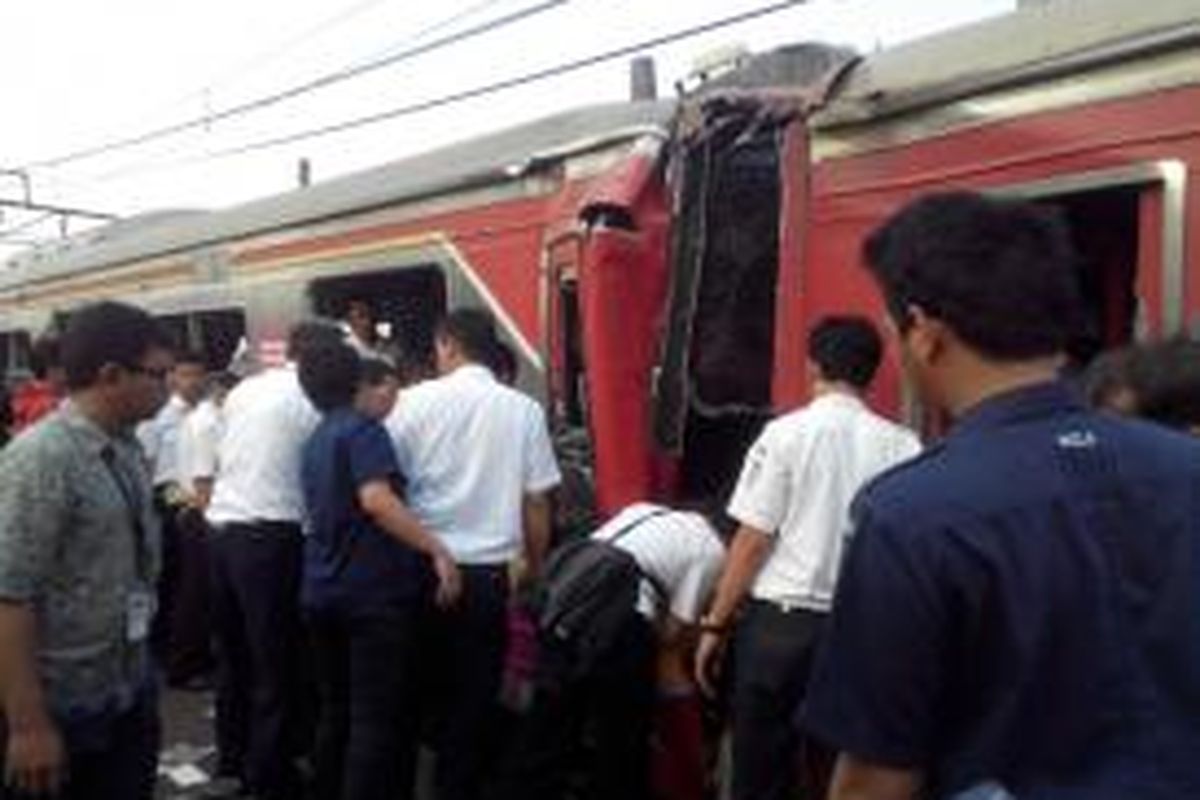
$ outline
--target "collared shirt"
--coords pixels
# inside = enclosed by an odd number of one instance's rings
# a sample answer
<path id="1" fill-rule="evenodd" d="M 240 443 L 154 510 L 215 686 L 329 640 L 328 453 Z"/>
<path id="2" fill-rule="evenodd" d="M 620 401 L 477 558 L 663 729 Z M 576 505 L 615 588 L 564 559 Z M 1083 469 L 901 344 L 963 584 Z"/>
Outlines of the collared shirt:
<path id="1" fill-rule="evenodd" d="M 187 492 L 194 492 L 196 479 L 213 479 L 218 471 L 218 447 L 223 426 L 221 409 L 211 400 L 204 400 L 183 419 L 177 445 L 176 476 L 179 483 Z"/>
<path id="2" fill-rule="evenodd" d="M 403 481 L 392 444 L 384 427 L 377 421 L 348 408 L 327 413 L 304 447 L 302 473 L 309 525 L 306 541 L 302 596 L 305 608 L 343 611 L 348 613 L 385 611 L 418 600 L 431 586 L 431 571 L 425 557 L 382 530 L 362 508 L 357 495 L 363 486 L 376 481 L 388 481 L 398 496 L 403 496 Z"/>
<path id="3" fill-rule="evenodd" d="M 1050 383 L 991 398 L 963 417 L 944 443 L 867 487 L 855 504 L 856 535 L 848 556 L 824 650 L 809 688 L 804 721 L 822 739 L 869 762 L 924 770 L 939 798 L 979 785 L 998 784 L 1022 800 L 1200 798 L 1200 442 L 1164 429 L 1085 410 L 1067 387 Z"/>
<path id="4" fill-rule="evenodd" d="M 149 475 L 133 435 L 111 437 L 69 403 L 14 440 L 0 455 L 0 597 L 30 606 L 37 622 L 37 663 L 50 706 L 57 714 L 129 700 L 149 675 L 145 641 L 131 641 L 127 635 L 129 604 L 132 594 L 152 590 L 159 571 L 159 533 Z"/>
<path id="5" fill-rule="evenodd" d="M 402 471 L 408 479 L 408 504 L 425 526 L 441 538 L 456 559 L 463 564 L 501 564 L 519 555 L 522 538 L 522 495 L 547 491 L 561 482 L 542 410 L 531 398 L 496 381 L 488 368 L 468 364 L 445 376 L 404 390 L 387 423 Z"/>
<path id="6" fill-rule="evenodd" d="M 777 538 L 751 589 L 752 597 L 817 611 L 828 611 L 839 572 L 844 545 L 850 533 L 849 506 L 856 492 L 871 478 L 920 452 L 919 439 L 909 430 L 873 413 L 861 400 L 847 394 L 829 392 L 806 406 L 769 423 L 749 452 L 728 510 L 736 520 Z"/>
<path id="7" fill-rule="evenodd" d="M 181 428 L 192 407 L 179 395 L 173 394 L 153 418 L 142 423 L 136 429 L 137 440 L 141 443 L 147 462 L 151 465 L 152 481 L 155 487 L 178 483 L 178 442 Z"/>
<path id="8" fill-rule="evenodd" d="M 707 606 L 722 567 L 724 550 L 716 532 L 700 513 L 673 510 L 647 503 L 636 503 L 622 510 L 592 534 L 593 538 L 606 541 L 618 536 L 612 545 L 633 556 L 648 579 L 641 580 L 637 609 L 647 619 L 656 620 L 665 600 L 670 615 L 684 623 L 695 624 Z"/>
<path id="9" fill-rule="evenodd" d="M 304 507 L 300 479 L 301 450 L 320 417 L 304 395 L 293 364 L 267 370 L 241 382 L 229 393 L 223 406 L 224 427 L 218 448 L 219 468 L 207 517 L 216 526 L 234 523 L 273 522 L 301 523 L 304 518 Z"/>

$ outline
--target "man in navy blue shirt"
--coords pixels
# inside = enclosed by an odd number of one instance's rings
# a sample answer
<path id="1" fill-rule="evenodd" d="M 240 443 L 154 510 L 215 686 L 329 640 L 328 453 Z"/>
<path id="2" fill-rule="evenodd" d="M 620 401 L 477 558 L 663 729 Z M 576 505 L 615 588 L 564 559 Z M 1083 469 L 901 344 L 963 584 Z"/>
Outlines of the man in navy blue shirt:
<path id="1" fill-rule="evenodd" d="M 315 758 L 314 795 L 322 800 L 362 800 L 413 797 L 417 741 L 416 662 L 420 649 L 416 640 L 418 619 L 431 588 L 439 605 L 454 603 L 460 590 L 460 576 L 449 551 L 416 520 L 400 499 L 401 474 L 390 439 L 380 422 L 393 408 L 399 384 L 390 365 L 361 357 L 349 343 L 337 342 L 306 350 L 299 365 L 299 382 L 323 418 L 304 447 L 301 474 L 308 517 L 301 599 L 314 651 L 320 700 Z"/>
<path id="2" fill-rule="evenodd" d="M 1170 431 L 1085 410 L 1067 386 L 1055 381 L 1065 342 L 1079 313 L 1071 249 L 1060 221 L 1031 206 L 958 193 L 925 197 L 899 212 L 869 239 L 864 253 L 900 333 L 906 365 L 925 401 L 956 419 L 945 441 L 866 487 L 854 504 L 855 534 L 837 593 L 826 648 L 817 665 L 802 715 L 805 726 L 842 751 L 830 796 L 838 800 L 907 800 L 916 796 L 1102 800 L 1200 797 L 1200 444 Z"/>

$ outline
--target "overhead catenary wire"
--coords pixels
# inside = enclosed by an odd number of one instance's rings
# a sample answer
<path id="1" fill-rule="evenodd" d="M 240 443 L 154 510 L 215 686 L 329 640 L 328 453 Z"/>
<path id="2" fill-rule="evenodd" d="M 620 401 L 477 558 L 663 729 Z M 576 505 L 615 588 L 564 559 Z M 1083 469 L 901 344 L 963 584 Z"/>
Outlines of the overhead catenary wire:
<path id="1" fill-rule="evenodd" d="M 293 133 L 264 139 L 199 155 L 151 165 L 113 171 L 104 177 L 110 179 L 125 175 L 205 162 L 264 150 L 347 131 L 439 108 L 560 76 L 755 19 L 767 16 L 810 2 L 810 0 L 784 0 L 778 2 L 634 43 L 497 81 L 383 111 Z"/>
<path id="2" fill-rule="evenodd" d="M 476 25 L 403 50 L 397 53 L 341 69 L 295 86 L 223 109 L 127 137 L 121 138 L 54 157 L 36 160 L 25 165 L 21 169 L 47 169 L 128 149 L 194 129 L 208 127 L 215 123 L 273 106 L 295 98 L 393 65 L 500 29 L 566 4 L 572 0 L 544 0 L 538 4 L 520 9 Z"/>

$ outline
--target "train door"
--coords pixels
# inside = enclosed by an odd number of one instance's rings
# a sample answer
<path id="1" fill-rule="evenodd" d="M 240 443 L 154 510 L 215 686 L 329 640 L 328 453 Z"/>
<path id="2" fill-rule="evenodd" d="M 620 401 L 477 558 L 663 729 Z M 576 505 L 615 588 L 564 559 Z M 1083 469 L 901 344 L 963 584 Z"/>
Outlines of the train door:
<path id="1" fill-rule="evenodd" d="M 697 136 L 682 143 L 677 168 L 672 274 L 665 346 L 656 387 L 656 436 L 660 445 L 680 456 L 680 495 L 687 499 L 710 497 L 729 492 L 748 448 L 772 414 L 772 380 L 774 368 L 776 299 L 779 271 L 782 160 L 788 117 L 772 117 L 759 106 L 721 109 Z"/>
<path id="2" fill-rule="evenodd" d="M 582 240 L 578 234 L 572 233 L 549 243 L 545 249 L 541 302 L 543 306 L 543 361 L 548 367 L 547 393 L 550 427 L 563 478 L 556 515 L 559 533 L 568 537 L 585 534 L 593 528 L 597 517 L 595 454 L 590 415 L 588 373 L 583 344 L 579 276 Z"/>
<path id="3" fill-rule="evenodd" d="M 351 316 L 367 313 L 373 327 L 366 343 L 394 358 L 410 379 L 416 380 L 432 374 L 434 363 L 433 337 L 434 325 L 447 308 L 447 286 L 440 266 L 430 264 L 395 269 L 346 274 L 316 279 L 310 284 L 308 291 L 312 309 L 318 315 L 342 321 L 348 325 Z"/>

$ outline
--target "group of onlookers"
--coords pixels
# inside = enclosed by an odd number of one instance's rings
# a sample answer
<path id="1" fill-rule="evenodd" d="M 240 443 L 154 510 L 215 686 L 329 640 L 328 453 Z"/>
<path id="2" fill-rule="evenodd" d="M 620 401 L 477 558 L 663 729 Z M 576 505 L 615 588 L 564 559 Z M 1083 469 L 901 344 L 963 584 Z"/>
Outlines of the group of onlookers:
<path id="1" fill-rule="evenodd" d="M 148 315 L 122 304 L 98 303 L 71 314 L 58 354 L 70 399 L 0 453 L 0 693 L 7 792 L 119 799 L 151 796 L 157 740 L 155 653 L 170 684 L 197 685 L 215 665 L 218 773 L 210 792 L 266 798 L 414 797 L 420 743 L 436 752 L 434 791 L 440 800 L 695 797 L 713 791 L 696 686 L 728 710 L 733 799 L 831 796 L 837 800 L 1191 797 L 1200 791 L 1200 442 L 1172 430 L 1200 427 L 1198 346 L 1179 339 L 1102 357 L 1078 386 L 1063 376 L 1067 345 L 1081 318 L 1070 240 L 1058 219 L 1033 206 L 958 192 L 917 199 L 870 236 L 862 255 L 884 299 L 908 378 L 929 417 L 952 419 L 948 433 L 922 451 L 916 434 L 870 410 L 867 393 L 887 349 L 872 320 L 843 314 L 815 320 L 806 342 L 812 402 L 769 423 L 752 446 L 728 498 L 670 506 L 643 501 L 616 512 L 584 541 L 555 542 L 552 499 L 560 478 L 542 409 L 509 384 L 516 365 L 484 311 L 450 311 L 435 330 L 436 374 L 415 382 L 380 354 L 366 309 L 352 313 L 349 328 L 314 320 L 293 329 L 285 362 L 240 380 L 205 376 L 201 355 L 175 354 Z M 528 689 L 502 718 L 498 701 L 517 672 Z M 1108 409 L 1162 423 L 1129 422 Z"/>

